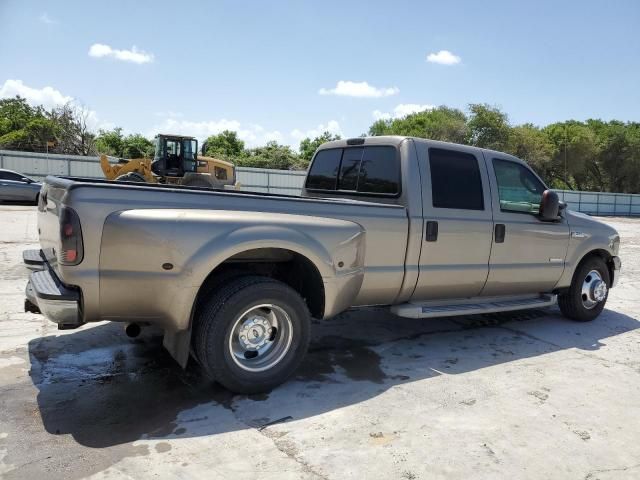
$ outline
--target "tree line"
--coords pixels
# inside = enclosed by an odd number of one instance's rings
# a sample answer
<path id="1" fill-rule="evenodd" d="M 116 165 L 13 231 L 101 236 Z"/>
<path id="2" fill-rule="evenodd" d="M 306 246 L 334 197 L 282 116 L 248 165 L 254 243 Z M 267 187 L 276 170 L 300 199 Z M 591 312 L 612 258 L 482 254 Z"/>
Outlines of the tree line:
<path id="1" fill-rule="evenodd" d="M 369 129 L 369 135 L 408 135 L 470 145 L 510 153 L 528 162 L 551 187 L 562 189 L 640 193 L 640 123 L 591 119 L 584 121 L 569 120 L 540 127 L 527 123 L 520 125 L 511 125 L 506 114 L 498 108 L 483 104 L 470 104 L 468 114 L 460 110 L 443 106 L 427 111 L 411 114 L 403 118 L 377 120 Z"/>
<path id="2" fill-rule="evenodd" d="M 543 127 L 531 124 L 511 125 L 506 113 L 496 107 L 484 104 L 470 104 L 467 111 L 443 106 L 398 118 L 377 120 L 370 127 L 367 135 L 406 135 L 464 144 L 507 152 L 525 160 L 540 174 L 551 187 L 564 189 L 640 193 L 640 123 L 591 119 L 584 121 L 571 120 L 553 123 Z M 41 106 L 31 106 L 22 97 L 0 100 L 0 148 L 31 151 L 86 155 L 105 154 L 125 158 L 152 157 L 154 148 L 153 142 L 140 134 L 124 135 L 121 128 L 92 132 L 88 126 L 88 114 L 86 109 L 70 104 L 48 110 Z M 209 137 L 203 144 L 206 155 L 229 160 L 240 166 L 281 169 L 305 169 L 318 146 L 327 141 L 339 139 L 337 135 L 325 132 L 315 138 L 306 138 L 301 141 L 297 152 L 289 146 L 271 142 L 259 147 L 247 148 L 236 132 L 227 130 Z"/>

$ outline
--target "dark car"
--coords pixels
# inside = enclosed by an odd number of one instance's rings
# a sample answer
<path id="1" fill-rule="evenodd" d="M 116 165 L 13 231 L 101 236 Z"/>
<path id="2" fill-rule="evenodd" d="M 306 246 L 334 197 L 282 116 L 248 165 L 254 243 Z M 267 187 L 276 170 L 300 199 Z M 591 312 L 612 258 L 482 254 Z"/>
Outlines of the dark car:
<path id="1" fill-rule="evenodd" d="M 42 184 L 24 175 L 14 171 L 4 169 L 0 169 L 0 202 L 4 202 L 9 201 L 14 202 L 37 203 L 39 192 Z"/>

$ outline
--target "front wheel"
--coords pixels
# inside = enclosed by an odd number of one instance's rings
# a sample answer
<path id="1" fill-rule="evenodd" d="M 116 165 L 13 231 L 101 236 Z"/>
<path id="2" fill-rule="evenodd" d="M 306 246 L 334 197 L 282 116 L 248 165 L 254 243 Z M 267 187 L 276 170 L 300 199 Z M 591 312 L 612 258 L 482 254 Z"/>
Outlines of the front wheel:
<path id="1" fill-rule="evenodd" d="M 610 277 L 608 268 L 605 262 L 599 257 L 590 257 L 581 263 L 574 274 L 571 285 L 565 293 L 559 295 L 558 302 L 563 315 L 573 320 L 585 322 L 595 319 L 603 310 L 608 296 L 608 288 L 610 285 Z"/>
<path id="2" fill-rule="evenodd" d="M 287 380 L 295 371 L 304 357 L 309 343 L 310 325 L 310 315 L 306 304 L 297 292 L 287 285 L 267 277 L 247 276 L 234 279 L 202 301 L 196 315 L 193 333 L 193 345 L 198 360 L 209 377 L 217 381 L 230 390 L 237 393 L 257 393 L 270 390 Z"/>

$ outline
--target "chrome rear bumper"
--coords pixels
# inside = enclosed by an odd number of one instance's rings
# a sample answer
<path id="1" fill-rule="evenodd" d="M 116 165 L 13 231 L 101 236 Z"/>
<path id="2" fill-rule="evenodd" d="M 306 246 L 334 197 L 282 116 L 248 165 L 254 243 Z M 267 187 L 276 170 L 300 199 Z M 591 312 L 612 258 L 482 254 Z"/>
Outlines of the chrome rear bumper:
<path id="1" fill-rule="evenodd" d="M 66 329 L 77 328 L 83 324 L 80 312 L 80 293 L 78 289 L 63 284 L 49 267 L 45 260 L 40 264 L 26 262 L 27 258 L 25 254 L 25 263 L 30 268 L 35 266 L 40 268 L 31 273 L 25 291 L 25 311 L 34 311 L 33 305 L 48 319 L 58 324 L 58 329 Z"/>

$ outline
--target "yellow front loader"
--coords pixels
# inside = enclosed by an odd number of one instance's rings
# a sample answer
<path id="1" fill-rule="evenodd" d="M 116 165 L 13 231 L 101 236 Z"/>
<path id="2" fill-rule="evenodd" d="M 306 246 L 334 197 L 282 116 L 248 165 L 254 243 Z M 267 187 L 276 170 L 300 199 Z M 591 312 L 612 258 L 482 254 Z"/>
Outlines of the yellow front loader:
<path id="1" fill-rule="evenodd" d="M 155 153 L 153 159 L 141 158 L 121 160 L 114 164 L 110 163 L 108 157 L 104 155 L 100 155 L 100 164 L 105 177 L 109 180 L 155 183 L 168 183 L 192 186 L 222 188 L 226 185 L 235 185 L 235 166 L 230 162 L 206 156 L 197 156 L 197 141 L 194 137 L 160 134 L 155 137 Z"/>

